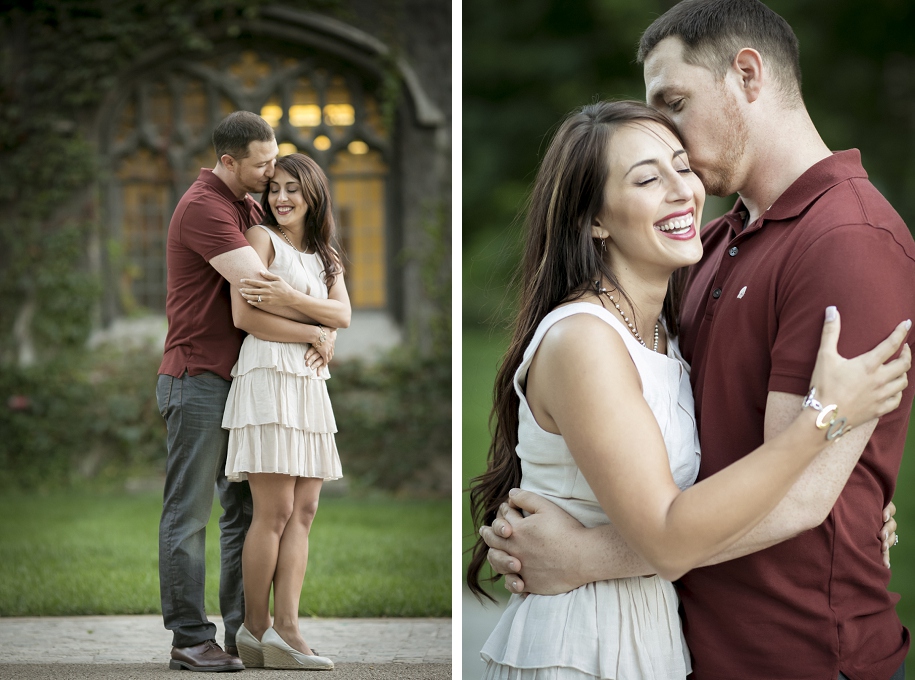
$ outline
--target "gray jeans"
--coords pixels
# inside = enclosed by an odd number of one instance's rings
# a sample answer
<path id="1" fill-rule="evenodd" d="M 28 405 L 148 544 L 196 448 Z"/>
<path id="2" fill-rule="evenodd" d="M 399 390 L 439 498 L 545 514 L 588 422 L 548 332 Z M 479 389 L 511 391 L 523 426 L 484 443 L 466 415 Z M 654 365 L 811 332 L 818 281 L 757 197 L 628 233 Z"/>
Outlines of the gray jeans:
<path id="1" fill-rule="evenodd" d="M 905 664 L 904 662 L 900 667 L 893 675 L 889 680 L 905 680 Z M 837 680 L 850 680 L 844 674 L 840 672 Z"/>
<path id="2" fill-rule="evenodd" d="M 225 476 L 228 434 L 221 426 L 227 396 L 231 383 L 212 373 L 190 376 L 186 372 L 181 379 L 159 374 L 156 393 L 159 410 L 166 421 L 168 452 L 163 507 L 159 533 L 159 570 L 161 603 L 165 627 L 173 632 L 173 647 L 193 646 L 216 636 L 216 626 L 207 619 L 205 608 L 205 535 L 213 504 L 214 489 L 218 491 L 223 513 L 219 521 L 220 531 L 221 566 L 219 599 L 226 632 L 224 644 L 235 647 L 235 633 L 244 619 L 244 608 L 241 555 L 246 533 L 251 521 L 252 504 L 248 482 L 230 483 Z"/>

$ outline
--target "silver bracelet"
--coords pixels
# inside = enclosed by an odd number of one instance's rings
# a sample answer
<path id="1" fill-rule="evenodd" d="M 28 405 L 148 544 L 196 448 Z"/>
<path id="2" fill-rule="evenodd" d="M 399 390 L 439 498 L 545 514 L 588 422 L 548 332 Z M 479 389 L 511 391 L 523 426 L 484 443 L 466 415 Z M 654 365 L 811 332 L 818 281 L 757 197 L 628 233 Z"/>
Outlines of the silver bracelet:
<path id="1" fill-rule="evenodd" d="M 836 404 L 831 404 L 824 406 L 821 402 L 816 399 L 816 389 L 813 385 L 803 401 L 803 408 L 810 408 L 819 413 L 816 419 L 816 427 L 822 430 L 826 430 L 826 440 L 831 441 L 839 438 L 844 435 L 852 429 L 847 423 L 847 418 L 838 416 L 838 408 Z"/>
<path id="2" fill-rule="evenodd" d="M 313 345 L 317 347 L 323 346 L 326 341 L 327 335 L 326 331 L 323 326 L 319 324 L 318 326 L 319 332 L 319 336 L 318 340 Z"/>

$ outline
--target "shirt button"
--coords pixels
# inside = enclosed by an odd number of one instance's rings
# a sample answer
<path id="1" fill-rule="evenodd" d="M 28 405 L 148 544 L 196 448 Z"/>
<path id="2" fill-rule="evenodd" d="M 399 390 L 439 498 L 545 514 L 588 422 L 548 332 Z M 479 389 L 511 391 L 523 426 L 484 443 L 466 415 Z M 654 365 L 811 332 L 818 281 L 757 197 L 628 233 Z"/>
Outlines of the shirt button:
<path id="1" fill-rule="evenodd" d="M 731 257 L 732 257 L 736 256 L 738 252 L 738 247 L 734 246 L 730 248 L 728 252 Z"/>
<path id="2" fill-rule="evenodd" d="M 718 299 L 721 295 L 721 291 L 722 292 L 720 288 L 713 290 L 712 296 L 714 299 Z"/>

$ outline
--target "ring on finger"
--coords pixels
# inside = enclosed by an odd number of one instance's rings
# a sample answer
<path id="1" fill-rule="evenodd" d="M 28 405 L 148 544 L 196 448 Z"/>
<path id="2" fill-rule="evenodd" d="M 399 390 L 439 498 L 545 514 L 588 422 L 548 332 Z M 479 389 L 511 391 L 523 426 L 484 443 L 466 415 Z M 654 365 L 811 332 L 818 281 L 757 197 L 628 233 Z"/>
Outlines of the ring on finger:
<path id="1" fill-rule="evenodd" d="M 262 296 L 260 295 L 258 295 L 258 300 L 257 298 L 258 303 L 262 303 Z"/>
<path id="2" fill-rule="evenodd" d="M 893 545 L 894 546 L 898 545 L 899 541 L 899 537 L 896 533 Z"/>

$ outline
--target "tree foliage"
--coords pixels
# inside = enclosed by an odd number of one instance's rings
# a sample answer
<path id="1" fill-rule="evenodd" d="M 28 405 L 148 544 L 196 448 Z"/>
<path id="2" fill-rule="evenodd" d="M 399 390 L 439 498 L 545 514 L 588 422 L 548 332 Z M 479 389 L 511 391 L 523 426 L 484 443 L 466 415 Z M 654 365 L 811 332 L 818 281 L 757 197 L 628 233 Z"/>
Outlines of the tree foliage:
<path id="1" fill-rule="evenodd" d="M 126 473 L 148 474 L 161 468 L 165 428 L 154 401 L 155 374 L 161 355 L 149 350 L 85 350 L 102 283 L 87 253 L 106 247 L 99 222 L 96 186 L 99 176 L 91 130 L 101 102 L 140 59 L 163 49 L 204 59 L 220 43 L 240 37 L 268 0 L 35 0 L 0 2 L 0 300 L 0 433 L 0 462 L 7 474 L 1 486 L 56 487 L 85 476 L 118 478 Z M 398 354 L 372 366 L 341 367 L 337 387 L 347 431 L 340 447 L 359 446 L 349 475 L 393 490 L 405 482 L 442 488 L 437 470 L 450 454 L 450 277 L 443 275 L 449 224 L 436 206 L 426 226 L 436 249 L 418 255 L 422 276 L 435 310 L 429 354 L 413 364 Z M 353 13 L 361 8 L 385 19 L 373 29 L 393 50 L 384 66 L 382 108 L 389 120 L 403 94 L 395 58 L 401 54 L 397 20 L 402 0 L 344 2 L 340 0 L 283 0 L 282 5 L 365 23 Z M 24 334 L 38 354 L 33 366 L 20 365 Z"/>
<path id="2" fill-rule="evenodd" d="M 464 66 L 463 101 L 464 151 L 463 178 L 464 318 L 471 323 L 484 323 L 505 316 L 497 310 L 508 275 L 517 261 L 517 228 L 513 229 L 551 130 L 567 111 L 598 98 L 644 98 L 644 83 L 634 54 L 642 30 L 675 3 L 671 0 L 508 0 L 496 3 L 479 0 L 463 1 Z M 863 5 L 855 0 L 770 0 L 767 4 L 790 23 L 800 39 L 804 97 L 815 123 L 830 148 L 859 148 L 872 181 L 884 193 L 910 226 L 915 229 L 915 166 L 910 161 L 915 138 L 915 4 L 901 0 L 876 0 Z"/>

